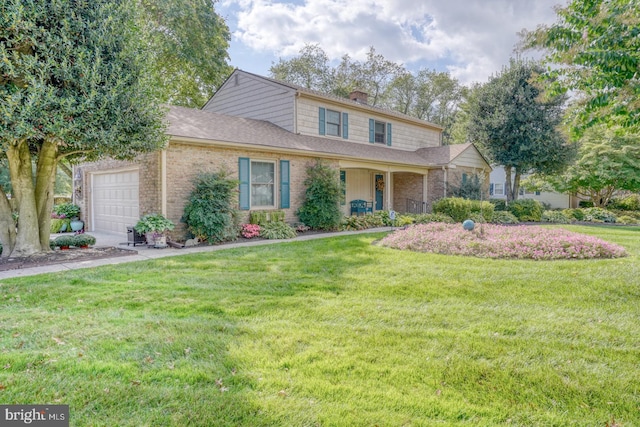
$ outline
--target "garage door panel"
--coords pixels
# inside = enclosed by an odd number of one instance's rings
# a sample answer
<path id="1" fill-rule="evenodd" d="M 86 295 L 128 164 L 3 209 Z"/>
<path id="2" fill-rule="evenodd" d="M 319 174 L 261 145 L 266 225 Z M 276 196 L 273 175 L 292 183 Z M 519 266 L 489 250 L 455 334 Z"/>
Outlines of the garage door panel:
<path id="1" fill-rule="evenodd" d="M 137 171 L 127 171 L 93 175 L 93 230 L 116 233 L 126 233 L 126 227 L 134 225 L 139 218 L 139 175 Z"/>

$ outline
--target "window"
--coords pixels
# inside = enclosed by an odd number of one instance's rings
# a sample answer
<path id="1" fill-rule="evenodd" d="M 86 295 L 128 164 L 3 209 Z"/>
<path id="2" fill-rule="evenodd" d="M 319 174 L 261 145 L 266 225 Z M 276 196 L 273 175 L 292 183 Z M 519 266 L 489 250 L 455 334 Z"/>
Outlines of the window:
<path id="1" fill-rule="evenodd" d="M 341 116 L 340 112 L 335 111 L 331 110 L 326 110 L 326 135 L 339 136 L 341 135 L 340 129 L 341 127 L 340 116 Z"/>
<path id="2" fill-rule="evenodd" d="M 256 207 L 269 207 L 274 206 L 275 194 L 274 196 L 275 182 L 275 164 L 271 162 L 251 161 L 250 186 L 251 184 L 251 206 Z"/>
<path id="3" fill-rule="evenodd" d="M 239 204 L 241 210 L 246 210 L 258 208 L 276 208 L 276 197 L 279 196 L 279 208 L 290 208 L 290 165 L 288 160 L 281 160 L 279 163 L 279 175 L 276 175 L 276 162 L 272 161 L 256 160 L 252 160 L 248 158 L 239 158 Z M 276 184 L 279 184 L 279 191 L 276 190 Z"/>
<path id="4" fill-rule="evenodd" d="M 369 143 L 379 143 L 389 145 L 387 146 L 392 146 L 392 124 L 379 121 L 373 119 L 369 119 Z"/>
<path id="5" fill-rule="evenodd" d="M 385 143 L 385 123 L 377 121 L 375 123 L 375 134 L 374 141 L 377 143 Z"/>
<path id="6" fill-rule="evenodd" d="M 318 129 L 319 135 L 340 136 L 344 139 L 348 139 L 348 113 L 331 110 L 321 107 L 319 107 L 319 118 Z"/>
<path id="7" fill-rule="evenodd" d="M 494 184 L 493 185 L 494 191 L 494 195 L 504 195 L 504 186 L 505 185 L 496 183 Z"/>

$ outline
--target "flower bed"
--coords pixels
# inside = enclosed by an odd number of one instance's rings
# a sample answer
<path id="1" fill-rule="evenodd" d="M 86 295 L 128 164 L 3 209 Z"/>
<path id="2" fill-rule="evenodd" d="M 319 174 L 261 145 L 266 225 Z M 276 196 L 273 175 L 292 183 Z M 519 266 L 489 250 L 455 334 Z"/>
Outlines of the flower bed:
<path id="1" fill-rule="evenodd" d="M 525 259 L 542 260 L 608 258 L 622 257 L 627 255 L 624 248 L 597 238 L 561 229 L 548 229 L 536 226 L 504 226 L 487 224 L 468 232 L 459 224 L 430 223 L 412 226 L 402 230 L 398 230 L 382 239 L 380 245 L 398 249 L 453 255 L 464 255 L 485 258 Z"/>

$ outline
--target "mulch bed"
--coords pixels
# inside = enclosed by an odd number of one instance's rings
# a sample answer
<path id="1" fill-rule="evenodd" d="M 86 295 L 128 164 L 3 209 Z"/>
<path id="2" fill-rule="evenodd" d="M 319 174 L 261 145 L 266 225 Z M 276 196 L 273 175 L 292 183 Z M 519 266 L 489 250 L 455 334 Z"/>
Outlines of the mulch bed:
<path id="1" fill-rule="evenodd" d="M 136 255 L 138 251 L 107 246 L 102 247 L 91 247 L 87 249 L 73 248 L 66 250 L 57 250 L 26 257 L 18 257 L 0 258 L 0 271 L 19 269 L 74 262 L 73 263 L 91 260 Z"/>

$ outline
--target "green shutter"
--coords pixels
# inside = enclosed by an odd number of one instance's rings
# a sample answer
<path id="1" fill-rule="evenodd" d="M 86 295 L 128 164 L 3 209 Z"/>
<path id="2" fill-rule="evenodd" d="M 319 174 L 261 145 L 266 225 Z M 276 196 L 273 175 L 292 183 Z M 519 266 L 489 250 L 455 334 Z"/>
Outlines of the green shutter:
<path id="1" fill-rule="evenodd" d="M 391 123 L 387 123 L 387 146 L 391 146 L 392 144 L 392 125 Z"/>
<path id="2" fill-rule="evenodd" d="M 343 126 L 342 133 L 343 139 L 348 139 L 348 113 L 342 113 L 342 128 Z"/>
<path id="3" fill-rule="evenodd" d="M 370 143 L 374 143 L 375 141 L 375 123 L 374 119 L 369 119 L 369 141 Z"/>
<path id="4" fill-rule="evenodd" d="M 239 208 L 242 210 L 250 210 L 250 159 L 241 157 L 239 160 Z"/>
<path id="5" fill-rule="evenodd" d="M 280 163 L 280 208 L 285 209 L 290 208 L 290 165 L 289 161 L 281 160 Z"/>
<path id="6" fill-rule="evenodd" d="M 319 134 L 324 136 L 326 132 L 325 127 L 325 108 L 321 107 L 319 107 Z"/>
<path id="7" fill-rule="evenodd" d="M 466 184 L 468 177 L 466 173 L 463 173 L 462 176 L 462 184 Z"/>

